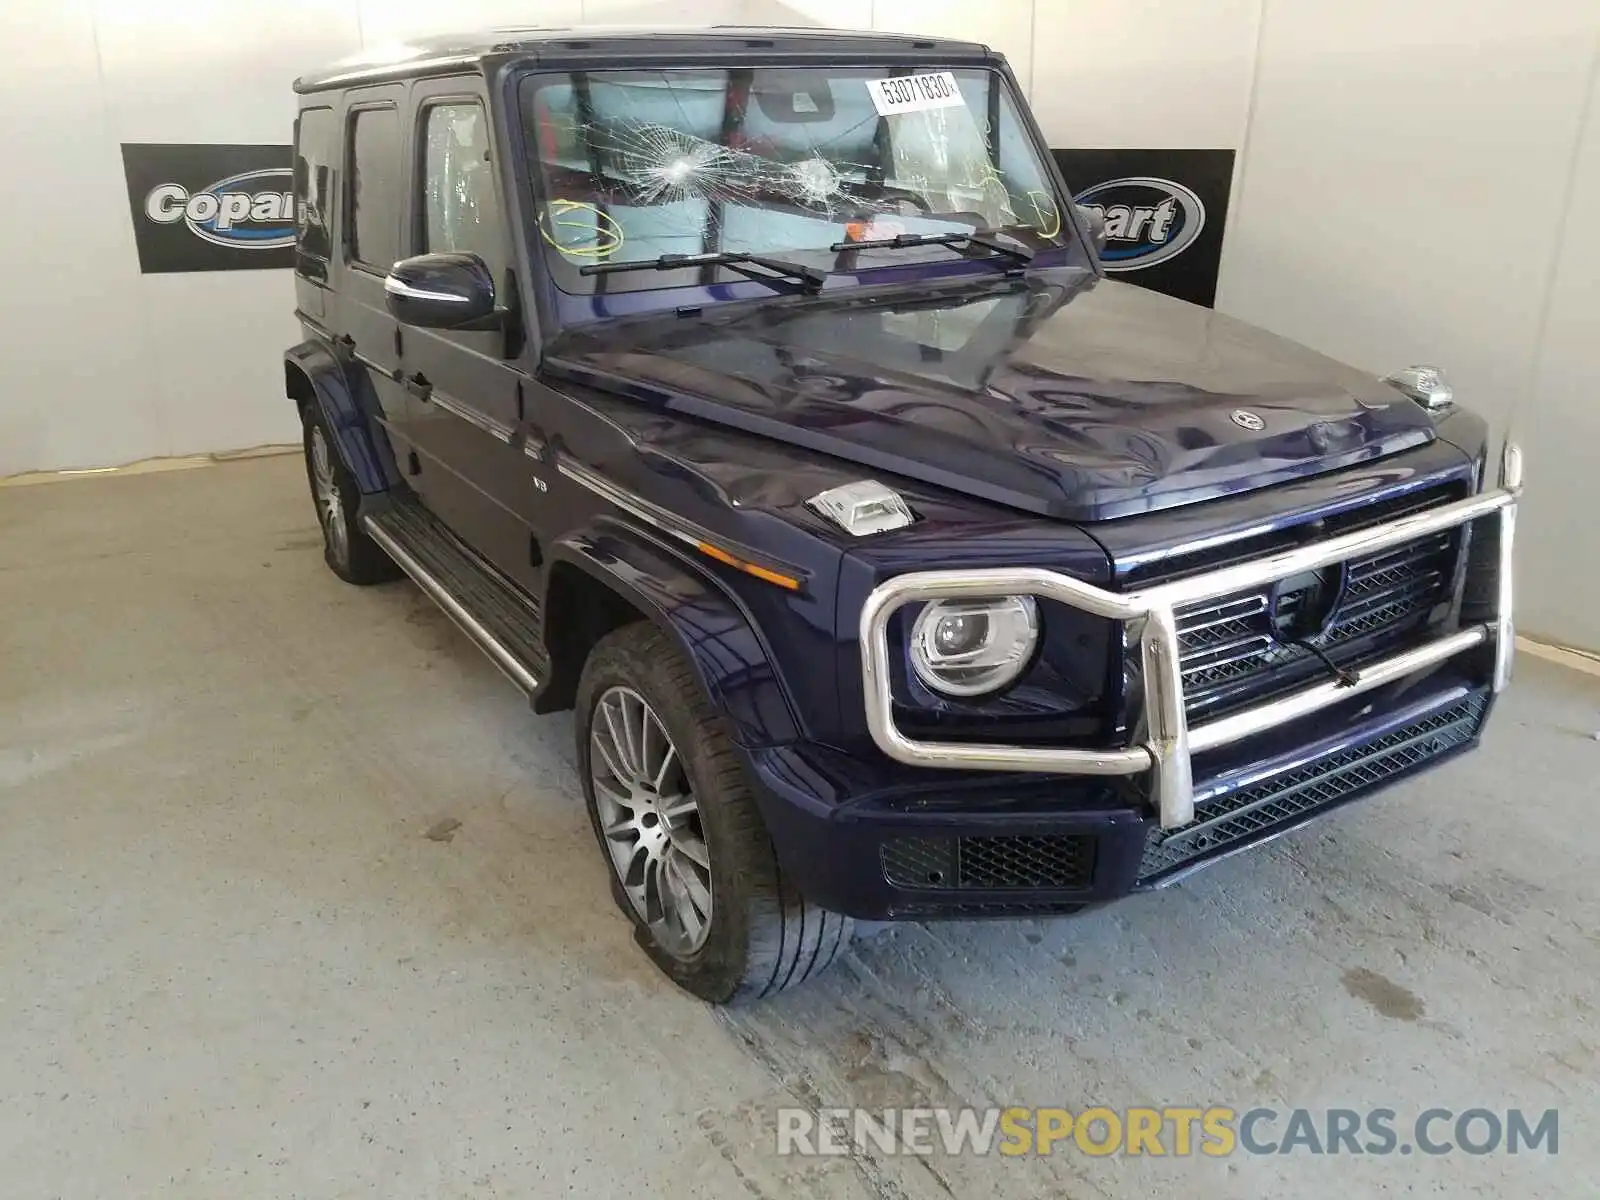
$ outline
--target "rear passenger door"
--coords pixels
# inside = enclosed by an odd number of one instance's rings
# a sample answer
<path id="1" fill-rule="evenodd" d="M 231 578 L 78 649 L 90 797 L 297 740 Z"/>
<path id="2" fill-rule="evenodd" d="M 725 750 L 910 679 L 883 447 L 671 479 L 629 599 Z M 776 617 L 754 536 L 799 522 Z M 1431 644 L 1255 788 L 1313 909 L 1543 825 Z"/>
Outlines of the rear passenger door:
<path id="1" fill-rule="evenodd" d="M 369 378 L 381 415 L 377 414 L 389 435 L 398 461 L 404 464 L 405 428 L 412 407 L 400 380 L 400 336 L 398 322 L 387 312 L 383 280 L 400 253 L 405 179 L 402 124 L 406 85 L 396 84 L 378 88 L 357 89 L 346 94 L 343 121 L 342 227 L 335 290 L 338 297 L 340 331 L 349 339 L 344 348 Z"/>
<path id="2" fill-rule="evenodd" d="M 295 264 L 296 314 L 310 331 L 331 339 L 336 331 L 331 326 L 337 319 L 330 316 L 336 199 L 335 174 L 340 155 L 339 110 L 324 102 L 303 107 L 295 120 L 293 173 L 296 203 L 296 247 Z"/>
<path id="3" fill-rule="evenodd" d="M 541 555 L 529 524 L 539 494 L 532 465 L 516 440 L 523 375 L 510 356 L 518 349 L 518 332 L 438 330 L 404 327 L 404 375 L 428 397 L 416 402 L 411 424 L 423 471 L 414 483 L 429 509 L 500 570 L 532 591 L 538 587 Z M 407 254 L 461 252 L 477 254 L 494 277 L 499 305 L 516 304 L 511 245 L 491 142 L 489 119 L 477 79 L 419 80 L 413 87 L 413 176 Z"/>

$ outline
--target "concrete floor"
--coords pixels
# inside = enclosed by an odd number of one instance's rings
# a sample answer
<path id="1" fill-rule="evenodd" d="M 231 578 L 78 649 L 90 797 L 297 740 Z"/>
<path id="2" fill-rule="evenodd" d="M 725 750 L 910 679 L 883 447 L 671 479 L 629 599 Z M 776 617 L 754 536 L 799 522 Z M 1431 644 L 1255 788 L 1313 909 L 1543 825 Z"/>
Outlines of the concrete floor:
<path id="1" fill-rule="evenodd" d="M 837 971 L 810 988 L 738 1014 L 716 1012 L 672 990 L 634 947 L 610 899 L 577 793 L 566 717 L 539 719 L 409 583 L 355 591 L 325 570 L 298 459 L 276 458 L 177 473 L 0 490 L 0 1193 L 9 1198 L 502 1197 L 542 1195 L 831 1198 L 1468 1195 L 1591 1196 L 1600 1173 L 1598 1000 L 1600 681 L 1527 658 L 1481 754 L 1172 889 L 1070 921 L 889 927 L 862 941 Z M 1068 1149 L 1045 1159 L 778 1159 L 772 1151 L 777 1107 L 850 1103 L 1309 1106 L 1562 1110 L 1558 1157 L 1092 1159 Z M 443 817 L 462 822 L 451 841 L 423 836 Z"/>

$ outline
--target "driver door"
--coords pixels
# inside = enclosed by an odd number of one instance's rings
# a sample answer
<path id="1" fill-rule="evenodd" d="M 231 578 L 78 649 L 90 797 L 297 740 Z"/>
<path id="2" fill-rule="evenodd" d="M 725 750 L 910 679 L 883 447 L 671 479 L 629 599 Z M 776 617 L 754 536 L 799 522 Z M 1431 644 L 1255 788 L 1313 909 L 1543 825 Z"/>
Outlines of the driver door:
<path id="1" fill-rule="evenodd" d="M 403 330 L 402 372 L 414 406 L 410 425 L 422 470 L 412 483 L 430 510 L 498 569 L 529 590 L 538 591 L 540 553 L 530 525 L 540 497 L 532 467 L 514 436 L 521 417 L 523 373 L 511 356 L 519 350 L 518 331 L 456 331 L 408 327 Z M 511 268 L 511 246 L 492 148 L 488 112 L 476 80 L 448 78 L 421 82 L 414 88 L 412 210 L 406 255 L 461 251 L 478 255 L 493 273 L 499 304 L 514 303 L 515 283 Z"/>

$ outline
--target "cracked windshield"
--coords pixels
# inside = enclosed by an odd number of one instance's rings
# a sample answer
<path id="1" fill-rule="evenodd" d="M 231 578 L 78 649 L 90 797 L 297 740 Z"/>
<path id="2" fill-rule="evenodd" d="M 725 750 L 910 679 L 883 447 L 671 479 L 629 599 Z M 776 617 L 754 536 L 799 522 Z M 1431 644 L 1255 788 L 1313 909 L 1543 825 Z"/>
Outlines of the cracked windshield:
<path id="1" fill-rule="evenodd" d="M 1047 172 L 1025 131 L 1004 79 L 987 69 L 896 75 L 871 67 L 613 71 L 533 76 L 522 87 L 523 120 L 543 178 L 538 230 L 559 286 L 574 292 L 637 290 L 736 279 L 715 264 L 596 274 L 591 268 L 655 261 L 664 255 L 761 255 L 812 271 L 848 271 L 932 261 L 959 261 L 962 234 L 983 233 L 997 256 L 1062 246 L 1064 222 Z M 851 248 L 849 244 L 952 234 L 956 243 Z"/>

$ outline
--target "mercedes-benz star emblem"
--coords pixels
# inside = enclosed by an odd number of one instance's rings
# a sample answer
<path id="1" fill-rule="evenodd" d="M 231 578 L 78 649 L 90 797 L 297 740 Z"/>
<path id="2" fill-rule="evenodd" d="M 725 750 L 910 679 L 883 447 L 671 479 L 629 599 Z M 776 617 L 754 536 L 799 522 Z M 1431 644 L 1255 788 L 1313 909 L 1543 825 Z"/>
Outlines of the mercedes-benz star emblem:
<path id="1" fill-rule="evenodd" d="M 1244 429 L 1251 431 L 1260 431 L 1264 429 L 1265 423 L 1263 419 L 1255 413 L 1244 409 L 1236 409 L 1231 412 L 1230 417 L 1233 423 Z"/>

